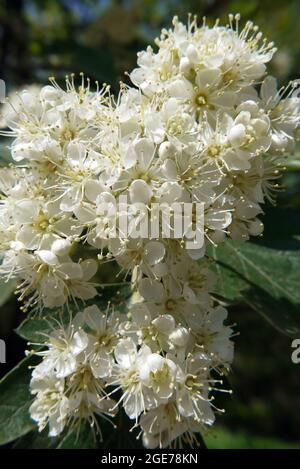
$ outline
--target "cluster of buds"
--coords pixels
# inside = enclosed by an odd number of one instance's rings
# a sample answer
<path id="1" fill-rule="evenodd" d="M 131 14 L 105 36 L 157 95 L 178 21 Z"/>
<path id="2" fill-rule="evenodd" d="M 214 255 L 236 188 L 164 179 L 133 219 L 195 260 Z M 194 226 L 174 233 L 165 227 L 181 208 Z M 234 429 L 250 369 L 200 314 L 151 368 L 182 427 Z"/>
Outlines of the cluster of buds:
<path id="1" fill-rule="evenodd" d="M 87 308 L 46 342 L 43 362 L 33 371 L 32 392 L 36 397 L 30 411 L 41 429 L 49 422 L 51 435 L 58 435 L 66 425 L 87 420 L 101 431 L 98 417 L 112 418 L 120 406 L 141 430 L 145 447 L 166 446 L 179 439 L 194 443 L 193 433 L 214 422 L 213 392 L 220 380 L 214 376 L 228 371 L 233 357 L 232 329 L 222 323 L 228 314 L 212 295 L 216 279 L 207 256 L 207 245 L 217 246 L 227 238 L 242 242 L 263 232 L 263 224 L 259 218 L 266 200 L 273 202 L 280 174 L 279 162 L 293 151 L 299 132 L 300 103 L 296 81 L 277 91 L 276 79 L 267 75 L 266 66 L 276 49 L 250 21 L 239 30 L 239 15 L 229 15 L 229 25 L 208 27 L 205 20 L 198 26 L 196 18 L 190 18 L 186 27 L 174 17 L 172 29 L 162 31 L 155 53 L 150 46 L 138 55 L 138 67 L 129 74 L 135 88 L 122 84 L 118 99 L 113 97 L 107 84 L 93 90 L 83 75 L 78 89 L 72 76 L 66 78 L 66 89 L 62 89 L 52 77 L 49 86 L 28 89 L 16 95 L 4 108 L 2 135 L 14 137 L 10 152 L 16 164 L 0 170 L 0 235 L 1 275 L 21 280 L 17 290 L 25 309 L 68 308 L 70 303 L 95 299 L 95 305 Z M 115 261 L 125 279 L 130 278 L 133 292 L 126 321 L 118 312 L 97 310 L 97 272 L 108 261 Z"/>

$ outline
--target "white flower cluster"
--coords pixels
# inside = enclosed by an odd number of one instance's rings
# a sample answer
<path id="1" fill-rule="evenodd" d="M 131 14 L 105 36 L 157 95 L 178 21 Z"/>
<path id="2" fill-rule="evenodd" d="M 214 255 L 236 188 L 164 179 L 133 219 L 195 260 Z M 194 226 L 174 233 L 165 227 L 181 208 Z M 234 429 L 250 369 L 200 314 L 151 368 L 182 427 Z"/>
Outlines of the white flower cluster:
<path id="1" fill-rule="evenodd" d="M 81 326 L 72 324 L 57 340 L 51 339 L 43 362 L 34 372 L 32 390 L 37 395 L 31 410 L 41 429 L 49 419 L 51 435 L 59 433 L 70 418 L 95 421 L 94 414 L 111 415 L 118 407 L 112 401 L 106 386 L 113 386 L 122 391 L 122 403 L 127 414 L 140 424 L 145 446 L 166 445 L 182 434 L 188 434 L 213 421 L 211 390 L 214 386 L 213 372 L 227 370 L 232 359 L 231 329 L 222 325 L 227 313 L 214 299 L 211 293 L 215 280 L 205 256 L 207 244 L 216 246 L 228 236 L 239 243 L 263 232 L 263 225 L 258 217 L 266 200 L 273 201 L 279 175 L 278 160 L 291 153 L 299 136 L 300 100 L 297 95 L 297 84 L 293 82 L 277 91 L 276 80 L 266 74 L 266 63 L 270 61 L 275 50 L 250 21 L 240 31 L 239 16 L 229 15 L 229 25 L 209 27 L 190 18 L 187 27 L 174 18 L 172 30 L 162 30 L 155 53 L 151 47 L 138 54 L 138 67 L 129 75 L 136 88 L 123 85 L 116 101 L 106 85 L 93 91 L 84 75 L 77 90 L 73 76 L 67 78 L 65 91 L 51 78 L 51 85 L 18 93 L 3 119 L 9 129 L 1 131 L 2 135 L 14 137 L 10 152 L 16 165 L 0 170 L 0 251 L 2 276 L 20 278 L 18 293 L 26 308 L 62 307 L 72 302 L 89 300 L 97 296 L 96 275 L 101 264 L 111 260 L 116 261 L 126 279 L 130 274 L 137 301 L 132 301 L 127 322 L 114 315 L 106 319 L 99 313 L 84 312 Z M 201 228 L 204 243 L 196 249 L 188 249 L 184 240 L 191 237 L 197 213 L 193 207 L 192 222 L 186 226 L 181 240 L 174 237 L 174 212 L 167 211 L 173 202 L 194 207 L 201 202 L 204 208 Z M 142 235 L 141 226 L 149 214 L 170 230 L 170 236 Z M 158 216 L 154 209 L 155 203 L 166 208 Z M 101 338 L 108 326 L 110 339 Z"/>
<path id="2" fill-rule="evenodd" d="M 101 417 L 107 420 L 115 415 L 121 404 L 130 419 L 134 420 L 134 428 L 139 425 L 144 445 L 149 448 L 169 446 L 175 438 L 189 443 L 198 442 L 193 433 L 201 431 L 205 425 L 212 425 L 215 419 L 213 409 L 217 409 L 210 394 L 212 389 L 216 389 L 222 381 L 211 376 L 211 370 L 217 370 L 221 375 L 228 367 L 233 355 L 233 344 L 230 340 L 232 329 L 222 324 L 228 313 L 220 306 L 210 307 L 206 312 L 188 315 L 183 326 L 172 314 L 153 314 L 146 303 L 141 301 L 131 304 L 127 322 L 123 315 L 115 311 L 103 313 L 94 305 L 77 314 L 71 323 L 54 331 L 43 345 L 48 348 L 36 354 L 43 356 L 42 362 L 33 370 L 30 390 L 35 397 L 30 409 L 31 417 L 37 421 L 40 432 L 49 423 L 49 436 L 58 436 L 67 424 L 78 429 L 83 421 L 88 421 L 102 437 Z"/>

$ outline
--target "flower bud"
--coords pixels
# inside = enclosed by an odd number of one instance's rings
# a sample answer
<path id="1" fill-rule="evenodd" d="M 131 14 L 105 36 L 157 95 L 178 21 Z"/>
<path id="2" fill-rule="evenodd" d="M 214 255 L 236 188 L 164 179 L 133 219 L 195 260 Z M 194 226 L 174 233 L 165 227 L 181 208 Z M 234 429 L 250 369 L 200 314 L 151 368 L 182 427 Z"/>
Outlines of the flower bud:
<path id="1" fill-rule="evenodd" d="M 169 339 L 174 345 L 180 347 L 184 347 L 186 344 L 189 338 L 189 333 L 187 329 L 183 327 L 179 327 L 176 329 L 170 334 Z"/>
<path id="2" fill-rule="evenodd" d="M 199 62 L 198 61 L 198 54 L 197 50 L 194 45 L 191 44 L 187 47 L 186 54 L 190 62 L 195 63 Z"/>
<path id="3" fill-rule="evenodd" d="M 172 157 L 176 151 L 174 147 L 170 142 L 166 141 L 162 143 L 161 144 L 158 151 L 159 157 L 162 159 L 172 158 Z"/>
<path id="4" fill-rule="evenodd" d="M 184 73 L 185 74 L 189 72 L 192 66 L 188 58 L 186 57 L 182 57 L 180 61 L 179 68 L 180 72 Z"/>
<path id="5" fill-rule="evenodd" d="M 51 249 L 54 254 L 61 257 L 66 256 L 67 256 L 70 250 L 71 246 L 71 244 L 69 240 L 63 239 L 57 239 L 52 245 L 52 249 Z"/>

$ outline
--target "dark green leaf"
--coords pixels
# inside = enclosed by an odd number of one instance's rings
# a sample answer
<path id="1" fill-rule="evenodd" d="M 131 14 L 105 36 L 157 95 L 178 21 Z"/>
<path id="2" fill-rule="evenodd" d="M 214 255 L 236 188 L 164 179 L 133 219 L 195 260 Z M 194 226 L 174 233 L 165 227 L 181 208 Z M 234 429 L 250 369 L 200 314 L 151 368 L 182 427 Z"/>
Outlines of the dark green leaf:
<path id="1" fill-rule="evenodd" d="M 233 431 L 217 425 L 205 436 L 206 443 L 209 449 L 285 449 L 299 449 L 300 445 L 296 443 L 287 442 L 265 436 L 260 436 L 250 433 L 252 432 L 237 431 Z"/>
<path id="2" fill-rule="evenodd" d="M 67 429 L 63 436 L 59 438 L 56 445 L 56 449 L 93 449 L 98 448 L 99 436 L 94 434 L 91 428 L 88 423 L 81 425 L 80 431 L 73 430 Z"/>
<path id="3" fill-rule="evenodd" d="M 297 239 L 293 239 L 288 242 L 282 244 L 289 249 L 276 249 L 248 242 L 237 248 L 230 240 L 213 250 L 213 256 L 217 262 L 216 267 L 219 279 L 219 283 L 216 293 L 227 300 L 232 301 L 238 301 L 243 300 L 259 313 L 276 328 L 289 336 L 298 337 L 300 333 L 300 290 L 299 286 L 300 270 L 300 254 L 299 243 Z"/>
<path id="4" fill-rule="evenodd" d="M 6 303 L 12 295 L 16 287 L 16 282 L 13 280 L 11 280 L 7 282 L 0 278 L 0 307 Z"/>
<path id="5" fill-rule="evenodd" d="M 55 449 L 57 442 L 57 437 L 49 437 L 46 429 L 40 433 L 36 430 L 30 432 L 24 436 L 18 439 L 14 445 L 13 444 L 13 449 Z"/>
<path id="6" fill-rule="evenodd" d="M 36 363 L 37 359 L 34 357 L 28 357 L 23 360 L 0 381 L 0 393 L 1 397 L 0 410 L 0 446 L 14 440 L 29 432 L 35 427 L 35 423 L 31 419 L 29 413 L 29 409 L 32 399 L 29 388 L 30 376 L 30 371 L 27 367 Z"/>

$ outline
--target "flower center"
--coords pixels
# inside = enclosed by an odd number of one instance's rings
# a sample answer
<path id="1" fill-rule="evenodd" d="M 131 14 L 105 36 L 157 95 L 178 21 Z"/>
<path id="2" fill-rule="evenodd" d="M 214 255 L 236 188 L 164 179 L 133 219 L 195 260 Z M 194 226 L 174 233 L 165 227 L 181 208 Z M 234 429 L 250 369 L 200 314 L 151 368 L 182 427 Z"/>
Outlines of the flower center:
<path id="1" fill-rule="evenodd" d="M 220 155 L 221 151 L 221 145 L 217 144 L 213 144 L 209 146 L 207 150 L 207 153 L 209 157 L 218 157 Z"/>
<path id="2" fill-rule="evenodd" d="M 168 299 L 165 304 L 166 310 L 171 311 L 175 310 L 176 308 L 176 304 L 175 300 L 171 299 Z"/>
<path id="3" fill-rule="evenodd" d="M 207 97 L 204 92 L 201 91 L 196 94 L 195 101 L 196 106 L 199 107 L 206 106 L 208 103 Z"/>

